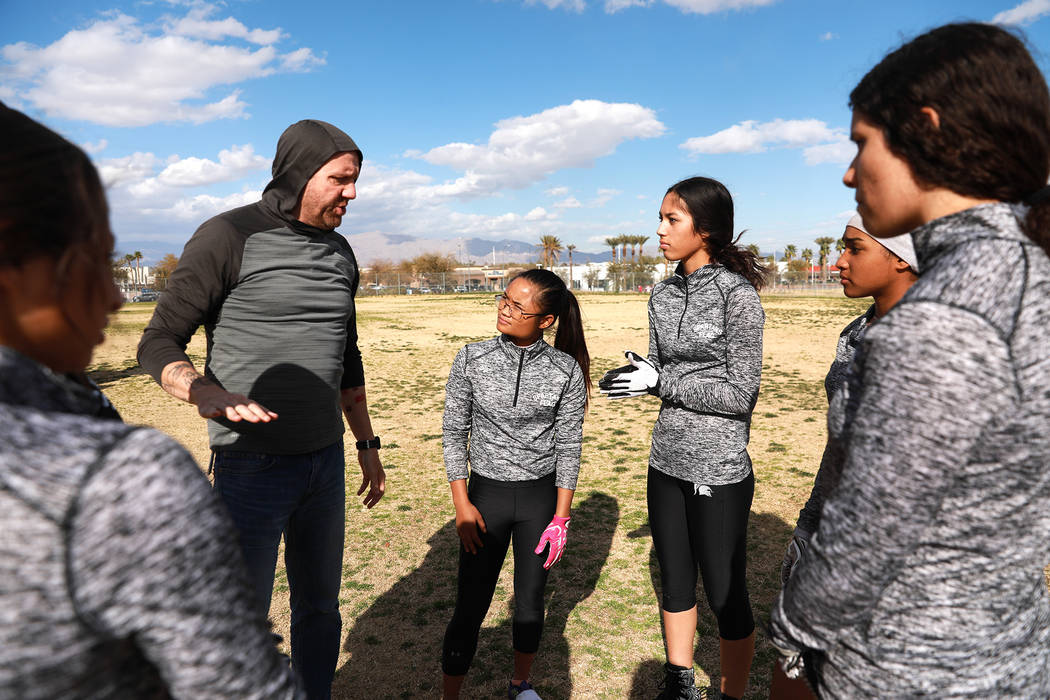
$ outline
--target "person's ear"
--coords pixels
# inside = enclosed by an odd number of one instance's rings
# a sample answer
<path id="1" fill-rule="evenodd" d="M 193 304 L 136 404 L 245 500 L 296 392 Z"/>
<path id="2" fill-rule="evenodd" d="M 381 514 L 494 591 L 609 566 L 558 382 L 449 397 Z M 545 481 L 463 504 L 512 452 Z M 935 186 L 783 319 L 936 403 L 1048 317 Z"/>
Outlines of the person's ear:
<path id="1" fill-rule="evenodd" d="M 927 106 L 921 108 L 920 112 L 927 118 L 934 129 L 940 129 L 940 117 L 938 112 L 932 107 Z"/>
<path id="2" fill-rule="evenodd" d="M 899 273 L 903 273 L 911 271 L 910 265 L 902 259 L 894 255 L 893 266 L 895 271 Z"/>
<path id="3" fill-rule="evenodd" d="M 552 315 L 547 315 L 542 318 L 540 323 L 539 328 L 544 330 L 550 327 L 554 322 L 556 318 Z"/>

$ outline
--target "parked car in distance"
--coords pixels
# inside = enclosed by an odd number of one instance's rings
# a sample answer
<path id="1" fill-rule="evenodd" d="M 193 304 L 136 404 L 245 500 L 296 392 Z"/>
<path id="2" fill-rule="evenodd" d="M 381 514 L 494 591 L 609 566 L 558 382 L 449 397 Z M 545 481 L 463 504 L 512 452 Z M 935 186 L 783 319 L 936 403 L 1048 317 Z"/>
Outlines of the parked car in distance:
<path id="1" fill-rule="evenodd" d="M 132 298 L 132 302 L 153 302 L 158 300 L 160 296 L 160 292 L 150 291 L 145 291 Z"/>
<path id="2" fill-rule="evenodd" d="M 463 286 L 456 286 L 454 290 L 457 293 L 464 293 L 468 291 L 467 287 Z"/>

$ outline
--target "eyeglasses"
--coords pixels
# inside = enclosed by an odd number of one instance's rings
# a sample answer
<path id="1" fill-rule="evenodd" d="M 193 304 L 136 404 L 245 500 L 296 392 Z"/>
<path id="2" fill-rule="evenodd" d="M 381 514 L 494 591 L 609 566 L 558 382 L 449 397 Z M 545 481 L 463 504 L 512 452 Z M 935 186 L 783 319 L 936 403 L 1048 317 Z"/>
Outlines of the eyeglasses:
<path id="1" fill-rule="evenodd" d="M 498 294 L 494 296 L 499 310 L 509 306 L 511 319 L 522 319 L 535 316 L 546 315 L 542 312 L 536 313 L 531 313 L 525 312 L 516 306 L 512 302 L 505 294 Z"/>

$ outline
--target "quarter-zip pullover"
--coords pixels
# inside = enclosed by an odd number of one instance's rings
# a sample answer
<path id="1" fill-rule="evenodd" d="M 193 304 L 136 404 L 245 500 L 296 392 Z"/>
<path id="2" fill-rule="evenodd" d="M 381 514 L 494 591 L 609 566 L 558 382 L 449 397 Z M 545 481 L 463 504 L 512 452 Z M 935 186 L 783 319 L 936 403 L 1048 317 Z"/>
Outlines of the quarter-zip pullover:
<path id="1" fill-rule="evenodd" d="M 446 399 L 443 420 L 443 449 L 448 481 L 467 479 L 469 470 L 489 478 L 502 481 L 532 480 L 556 472 L 555 483 L 560 488 L 575 489 L 579 470 L 586 389 L 582 371 L 574 358 L 548 345 L 542 338 L 528 347 L 519 347 L 503 335 L 496 338 L 467 345 L 455 357 L 446 388 Z"/>
<path id="2" fill-rule="evenodd" d="M 9 348 L 0 347 L 0 529 L 4 534 L 0 566 L 0 697 L 28 700 L 58 698 L 303 698 L 286 660 L 274 649 L 266 617 L 255 605 L 230 517 L 188 453 L 160 432 L 99 417 L 100 399 Z"/>
<path id="3" fill-rule="evenodd" d="M 995 202 L 931 221 L 911 233 L 923 274 L 893 309 L 866 332 L 844 387 L 833 398 L 829 413 L 829 433 L 846 444 L 841 481 L 825 503 L 819 529 L 772 611 L 772 638 L 780 646 L 814 650 L 824 697 L 1050 697 L 1050 614 L 1044 568 L 1050 560 L 1050 259 L 1019 227 L 1027 207 Z"/>
<path id="4" fill-rule="evenodd" d="M 652 434 L 650 466 L 666 474 L 699 485 L 721 485 L 739 482 L 750 474 L 751 462 L 747 452 L 751 414 L 757 400 L 761 373 L 764 314 L 756 290 L 746 279 L 718 264 L 709 264 L 684 277 L 681 265 L 675 275 L 655 286 L 649 301 L 649 358 L 660 371 L 658 393 L 663 403 Z"/>
<path id="5" fill-rule="evenodd" d="M 797 529 L 804 531 L 806 536 L 812 535 L 818 528 L 823 505 L 827 497 L 838 482 L 844 459 L 843 446 L 840 442 L 829 437 L 826 444 L 810 497 L 801 511 L 797 523 Z M 865 313 L 859 316 L 844 328 L 839 337 L 836 350 L 836 356 L 825 378 L 825 390 L 829 403 L 834 395 L 844 383 L 857 349 L 867 329 L 874 319 L 876 308 L 873 303 Z"/>

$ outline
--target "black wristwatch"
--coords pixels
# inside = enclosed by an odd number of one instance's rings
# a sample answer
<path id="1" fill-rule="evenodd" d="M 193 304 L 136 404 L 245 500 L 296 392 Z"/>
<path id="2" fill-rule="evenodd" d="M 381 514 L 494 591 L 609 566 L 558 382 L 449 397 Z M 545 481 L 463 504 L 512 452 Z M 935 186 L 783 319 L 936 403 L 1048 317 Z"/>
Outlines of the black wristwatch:
<path id="1" fill-rule="evenodd" d="M 358 440 L 356 443 L 356 449 L 359 451 L 369 449 L 380 449 L 381 445 L 380 436 L 374 436 L 373 438 L 366 440 Z"/>

